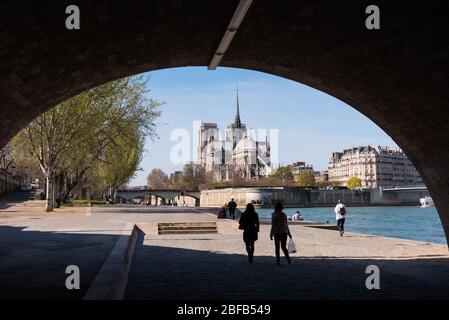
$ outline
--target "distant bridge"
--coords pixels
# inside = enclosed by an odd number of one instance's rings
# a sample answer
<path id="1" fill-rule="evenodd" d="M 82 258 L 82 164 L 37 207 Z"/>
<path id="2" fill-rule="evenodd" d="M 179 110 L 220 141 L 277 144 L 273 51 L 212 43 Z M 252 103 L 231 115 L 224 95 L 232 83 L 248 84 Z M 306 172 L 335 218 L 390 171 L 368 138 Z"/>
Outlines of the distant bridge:
<path id="1" fill-rule="evenodd" d="M 388 188 L 384 188 L 382 189 L 382 193 L 386 193 L 386 194 L 390 193 L 391 194 L 396 193 L 400 193 L 419 192 L 428 192 L 427 187 L 425 186 L 416 186 L 412 187 L 406 187 Z"/>
<path id="2" fill-rule="evenodd" d="M 385 188 L 373 189 L 371 193 L 371 201 L 373 204 L 384 205 L 420 205 L 420 198 L 424 197 L 429 196 L 429 192 L 426 186 L 412 186 L 410 187 L 397 187 Z"/>
<path id="3" fill-rule="evenodd" d="M 129 201 L 136 198 L 143 198 L 146 196 L 153 196 L 161 199 L 165 202 L 169 201 L 176 198 L 184 195 L 185 196 L 190 197 L 195 199 L 195 205 L 199 205 L 200 197 L 200 191 L 187 191 L 168 189 L 161 189 L 137 188 L 135 189 L 123 189 L 117 191 L 117 196 L 126 200 Z"/>

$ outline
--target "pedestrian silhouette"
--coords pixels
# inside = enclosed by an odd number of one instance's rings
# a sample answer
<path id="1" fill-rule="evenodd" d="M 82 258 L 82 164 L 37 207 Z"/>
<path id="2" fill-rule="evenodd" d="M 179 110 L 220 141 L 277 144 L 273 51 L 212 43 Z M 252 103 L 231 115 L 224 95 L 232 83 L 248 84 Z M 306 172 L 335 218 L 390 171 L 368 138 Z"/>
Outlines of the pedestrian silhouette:
<path id="1" fill-rule="evenodd" d="M 237 207 L 237 205 L 233 198 L 232 198 L 230 202 L 229 202 L 227 206 L 230 217 L 234 220 L 235 220 L 235 211 Z"/>
<path id="2" fill-rule="evenodd" d="M 226 210 L 227 204 L 224 204 L 223 206 L 219 208 L 217 215 L 217 218 L 220 219 L 225 219 L 226 217 Z"/>
<path id="3" fill-rule="evenodd" d="M 244 230 L 243 235 L 243 240 L 246 246 L 246 250 L 248 254 L 248 259 L 249 263 L 253 263 L 253 259 L 255 248 L 255 242 L 258 238 L 259 226 L 260 228 L 259 218 L 252 203 L 248 203 L 245 211 L 241 215 L 239 222 L 239 229 Z"/>
<path id="4" fill-rule="evenodd" d="M 282 203 L 278 202 L 275 206 L 275 210 L 272 215 L 272 224 L 270 234 L 270 238 L 272 241 L 274 237 L 275 247 L 276 263 L 280 265 L 280 250 L 281 248 L 289 264 L 291 263 L 291 259 L 290 259 L 287 247 L 287 236 L 292 238 L 288 225 L 287 220 L 287 215 L 283 211 L 283 207 Z"/>

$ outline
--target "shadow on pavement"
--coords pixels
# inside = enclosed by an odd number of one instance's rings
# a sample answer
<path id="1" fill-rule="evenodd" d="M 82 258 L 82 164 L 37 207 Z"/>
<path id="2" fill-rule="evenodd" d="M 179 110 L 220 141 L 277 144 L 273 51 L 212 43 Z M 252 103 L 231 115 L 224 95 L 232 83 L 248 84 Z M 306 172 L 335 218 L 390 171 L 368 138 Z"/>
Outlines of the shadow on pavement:
<path id="1" fill-rule="evenodd" d="M 449 260 L 445 258 L 398 260 L 361 259 L 326 257 L 309 257 L 305 258 L 294 256 L 289 266 L 283 257 L 280 265 L 275 265 L 275 258 L 271 256 L 257 256 L 257 242 L 256 245 L 255 264 L 248 264 L 245 255 L 146 245 L 139 243 L 136 249 L 128 280 L 128 287 L 125 295 L 126 299 L 175 300 L 220 299 L 259 299 L 263 300 L 330 299 L 449 299 Z M 377 265 L 380 269 L 380 290 L 366 290 L 365 282 L 368 276 L 365 272 L 368 265 Z"/>
<path id="2" fill-rule="evenodd" d="M 81 299 L 85 293 L 118 239 L 117 235 L 91 234 L 84 234 L 30 231 L 20 227 L 0 226 L 0 299 Z M 77 265 L 80 269 L 80 290 L 68 290 L 64 284 L 69 275 L 65 273 L 67 265 Z"/>
<path id="3" fill-rule="evenodd" d="M 245 255 L 158 246 L 143 245 L 143 233 L 137 245 L 130 271 L 125 299 L 171 300 L 224 299 L 292 300 L 301 299 L 449 299 L 449 258 L 429 257 L 425 259 L 394 260 L 344 257 L 304 257 L 293 255 L 293 264 L 287 265 L 284 258 L 278 267 L 273 256 L 257 256 L 258 247 L 256 242 L 255 264 L 249 265 Z M 0 226 L 0 299 L 81 299 L 85 293 L 118 239 L 118 235 L 108 234 L 84 234 L 69 232 L 42 232 L 27 230 L 21 227 Z M 77 265 L 81 272 L 81 290 L 67 290 L 65 286 L 66 275 L 65 270 L 68 265 Z M 377 265 L 380 269 L 380 290 L 367 290 L 364 283 L 369 275 L 365 273 L 367 265 Z"/>
<path id="4" fill-rule="evenodd" d="M 0 210 L 4 210 L 18 203 L 22 203 L 26 201 L 33 200 L 34 198 L 35 192 L 33 191 L 16 191 L 14 192 L 9 192 L 8 194 L 0 196 Z"/>

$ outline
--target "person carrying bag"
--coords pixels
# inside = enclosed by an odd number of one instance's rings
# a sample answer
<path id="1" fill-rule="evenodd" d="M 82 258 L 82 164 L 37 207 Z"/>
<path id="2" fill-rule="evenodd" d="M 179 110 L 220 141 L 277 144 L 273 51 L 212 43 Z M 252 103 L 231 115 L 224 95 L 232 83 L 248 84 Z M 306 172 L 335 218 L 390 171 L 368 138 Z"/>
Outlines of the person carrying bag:
<path id="1" fill-rule="evenodd" d="M 292 238 L 290 238 L 288 245 L 288 253 L 291 254 L 296 253 L 297 251 L 295 244 Z"/>
<path id="2" fill-rule="evenodd" d="M 288 264 L 291 264 L 291 261 L 287 247 L 287 237 L 292 238 L 288 225 L 287 220 L 287 215 L 282 211 L 283 207 L 282 203 L 278 202 L 275 206 L 275 210 L 272 215 L 272 224 L 270 234 L 270 238 L 272 241 L 274 237 L 275 246 L 276 264 L 280 265 L 280 250 L 281 248 L 287 260 Z"/>

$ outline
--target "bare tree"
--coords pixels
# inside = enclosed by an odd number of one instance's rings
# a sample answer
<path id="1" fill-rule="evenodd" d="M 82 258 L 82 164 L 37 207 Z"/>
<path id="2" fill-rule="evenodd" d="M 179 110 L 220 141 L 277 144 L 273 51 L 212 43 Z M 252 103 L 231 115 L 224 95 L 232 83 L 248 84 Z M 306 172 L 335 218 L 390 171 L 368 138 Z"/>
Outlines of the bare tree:
<path id="1" fill-rule="evenodd" d="M 9 145 L 7 145 L 0 149 L 0 169 L 7 171 L 9 168 L 13 163 L 13 159 L 11 149 Z"/>
<path id="2" fill-rule="evenodd" d="M 169 187 L 169 179 L 167 175 L 162 169 L 156 168 L 154 169 L 152 169 L 152 170 L 148 176 L 147 180 L 147 184 L 150 188 L 155 189 L 165 189 Z"/>

